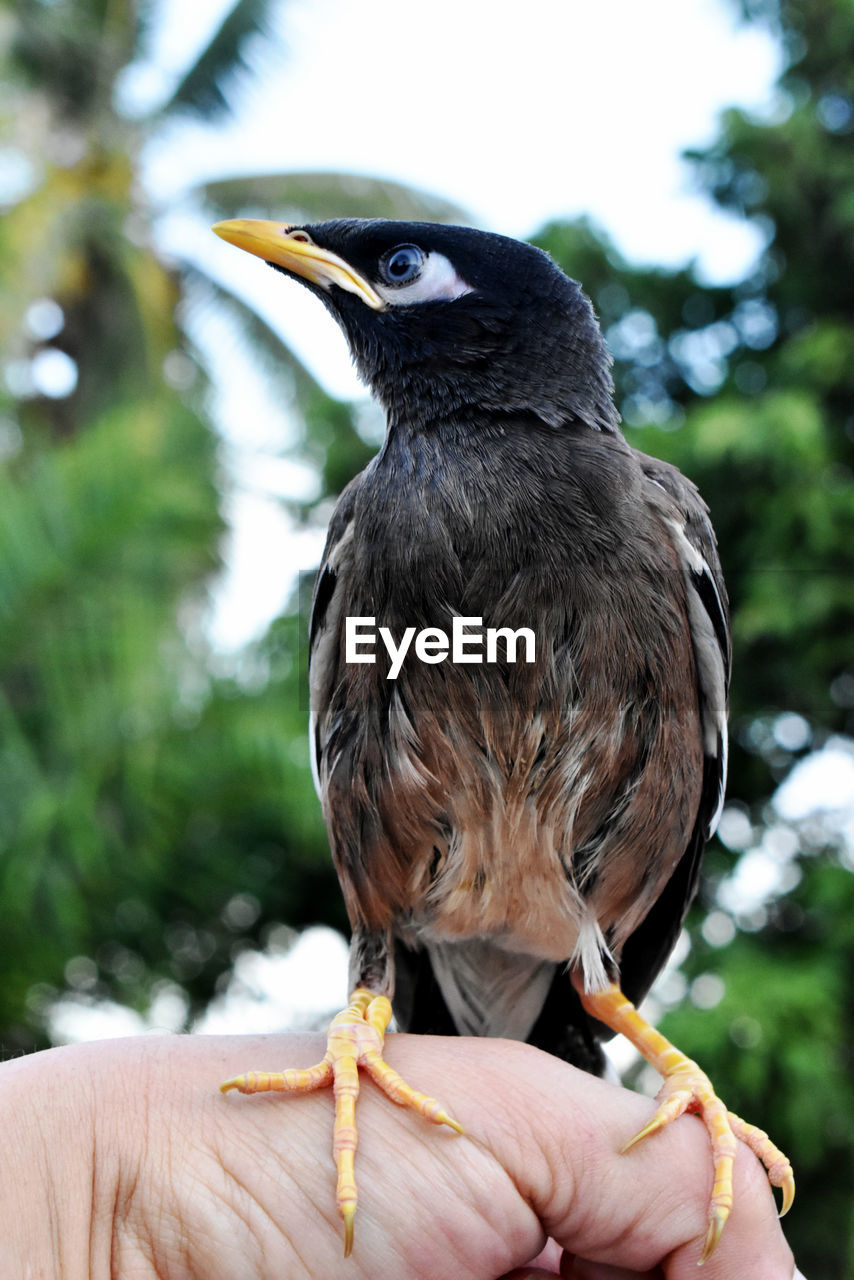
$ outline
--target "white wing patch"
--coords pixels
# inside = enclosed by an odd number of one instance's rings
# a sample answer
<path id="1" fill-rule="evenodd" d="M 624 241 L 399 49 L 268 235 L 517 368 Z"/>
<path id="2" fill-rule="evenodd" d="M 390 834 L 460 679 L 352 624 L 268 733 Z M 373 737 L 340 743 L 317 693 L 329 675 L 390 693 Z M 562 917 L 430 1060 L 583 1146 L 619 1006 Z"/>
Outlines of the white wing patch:
<path id="1" fill-rule="evenodd" d="M 325 732 L 323 716 L 339 659 L 339 635 L 342 605 L 340 593 L 336 593 L 333 585 L 331 598 L 327 601 L 325 613 L 311 647 L 309 669 L 310 714 L 309 719 L 309 742 L 312 776 L 318 797 L 323 800 L 320 752 L 321 754 L 320 732 Z M 352 543 L 354 527 L 351 521 L 329 553 L 319 572 L 312 609 L 312 625 L 318 602 L 319 587 L 326 571 L 337 577 L 343 565 L 352 555 Z M 333 771 L 329 767 L 327 777 Z"/>
<path id="2" fill-rule="evenodd" d="M 437 252 L 431 252 L 426 258 L 419 276 L 411 283 L 398 286 L 391 286 L 381 283 L 375 283 L 376 291 L 388 306 L 402 306 L 441 300 L 451 301 L 475 290 L 461 277 L 447 257 Z"/>
<path id="3" fill-rule="evenodd" d="M 707 757 L 719 760 L 720 785 L 717 805 L 710 821 L 707 834 L 711 836 L 716 828 L 723 805 L 727 767 L 727 723 L 726 710 L 728 675 L 728 655 L 726 645 L 726 613 L 712 572 L 702 553 L 687 537 L 682 523 L 678 519 L 665 518 L 674 536 L 674 543 L 683 571 L 686 588 L 689 622 L 701 695 L 700 700 L 704 751 Z"/>
<path id="4" fill-rule="evenodd" d="M 316 718 L 313 712 L 310 712 L 308 730 L 311 772 L 315 790 L 319 800 L 323 801 L 319 771 L 319 765 L 317 748 L 316 725 Z"/>

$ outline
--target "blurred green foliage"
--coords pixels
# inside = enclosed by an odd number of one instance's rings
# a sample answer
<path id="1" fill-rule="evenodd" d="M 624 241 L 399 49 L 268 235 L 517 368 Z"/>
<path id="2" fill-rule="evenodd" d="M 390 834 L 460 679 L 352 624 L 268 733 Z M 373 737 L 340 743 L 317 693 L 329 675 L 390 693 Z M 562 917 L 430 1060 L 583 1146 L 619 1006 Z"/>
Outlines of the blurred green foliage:
<path id="1" fill-rule="evenodd" d="M 244 664 L 249 675 L 239 680 L 216 675 L 201 625 L 222 536 L 219 445 L 207 419 L 208 380 L 197 351 L 175 319 L 183 290 L 200 275 L 166 262 L 157 251 L 156 210 L 140 182 L 142 146 L 176 113 L 224 111 L 228 86 L 275 6 L 240 0 L 166 100 L 134 119 L 119 110 L 118 82 L 130 60 L 144 58 L 148 5 L 87 3 L 47 5 L 23 0 L 1 14 L 8 110 L 2 140 L 25 177 L 20 190 L 0 193 L 7 206 L 0 227 L 4 282 L 0 327 L 6 379 L 0 398 L 0 896 L 3 906 L 2 1050 L 7 1054 L 45 1042 L 46 1010 L 63 989 L 146 1009 L 160 982 L 178 982 L 187 994 L 188 1018 L 209 1000 L 217 979 L 272 917 L 298 925 L 322 915 L 343 922 L 307 764 L 298 691 L 304 681 L 298 619 L 283 619 Z M 290 383 L 309 380 L 277 343 Z M 65 387 L 44 379 L 45 358 L 61 365 Z"/>
<path id="2" fill-rule="evenodd" d="M 145 1012 L 162 984 L 179 984 L 186 996 L 188 1023 L 206 1005 L 240 949 L 266 937 L 276 922 L 346 924 L 307 761 L 304 633 L 297 603 L 226 675 L 206 636 L 204 621 L 225 528 L 219 505 L 231 482 L 209 417 L 210 375 L 179 316 L 216 307 L 248 343 L 290 407 L 304 458 L 320 471 L 319 498 L 337 491 L 372 452 L 354 429 L 350 407 L 329 399 L 259 315 L 197 264 L 167 259 L 158 249 L 158 207 L 143 185 L 142 149 L 177 117 L 209 119 L 229 110 L 235 79 L 250 73 L 259 36 L 274 41 L 275 0 L 237 0 L 191 66 L 146 110 L 123 108 L 123 78 L 129 65 L 144 65 L 155 6 L 87 0 L 55 4 L 20 0 L 0 5 L 0 45 L 5 95 L 0 137 L 8 186 L 0 185 L 0 257 L 3 263 L 0 328 L 4 381 L 0 386 L 0 899 L 3 903 L 3 983 L 0 987 L 0 1051 L 7 1055 L 46 1043 L 48 1011 L 63 991 L 94 1001 L 107 997 Z M 250 174 L 189 192 L 186 205 L 207 200 L 211 218 L 250 209 L 263 191 L 303 218 L 332 215 L 340 202 L 377 202 L 390 213 L 449 218 L 451 207 L 388 182 L 348 175 Z M 310 507 L 293 502 L 294 518 L 312 519 Z"/>
<path id="3" fill-rule="evenodd" d="M 221 986 L 239 949 L 264 940 L 276 923 L 345 922 L 307 767 L 304 628 L 308 585 L 228 677 L 209 648 L 202 620 L 223 534 L 221 449 L 208 421 L 209 374 L 176 314 L 187 291 L 239 327 L 295 414 L 296 454 L 319 473 L 317 498 L 290 506 L 295 519 L 313 523 L 371 452 L 349 406 L 331 401 L 246 302 L 189 264 L 166 262 L 157 249 L 156 210 L 140 183 L 140 149 L 172 115 L 228 111 L 233 75 L 252 67 L 252 42 L 270 29 L 274 4 L 240 0 L 159 106 L 132 118 L 117 108 L 116 87 L 128 62 L 143 58 L 149 7 L 81 0 L 73 6 L 22 0 L 0 8 L 0 55 L 8 88 L 2 143 L 18 159 L 19 189 L 0 193 L 1 314 L 5 382 L 0 389 L 0 896 L 4 939 L 0 1046 L 7 1055 L 45 1042 L 47 1009 L 63 990 L 146 1009 L 164 981 L 186 991 L 189 1022 Z M 588 222 L 549 224 L 537 239 L 592 295 L 614 355 L 618 396 L 631 443 L 676 463 L 698 483 L 712 510 L 733 604 L 735 641 L 729 822 L 712 848 L 683 973 L 694 998 L 667 1013 L 665 1029 L 709 1070 L 730 1106 L 772 1133 L 794 1159 L 800 1192 L 787 1227 L 803 1271 L 822 1280 L 854 1277 L 854 1000 L 854 882 L 851 853 L 830 820 L 786 824 L 770 803 L 778 785 L 807 753 L 854 731 L 854 308 L 854 4 L 849 0 L 744 0 L 745 17 L 774 26 L 789 57 L 771 117 L 726 113 L 714 145 L 691 157 L 697 182 L 713 201 L 759 226 L 767 244 L 749 277 L 727 287 L 704 284 L 692 269 L 671 272 L 632 265 Z M 219 217 L 254 212 L 324 216 L 348 211 L 459 219 L 453 208 L 426 195 L 365 178 L 296 174 L 225 179 L 197 192 Z M 743 861 L 762 848 L 777 849 L 778 879 L 764 903 L 739 906 L 732 896 Z M 41 374 L 44 357 L 59 358 L 72 383 L 59 393 Z M 707 974 L 723 978 L 722 998 L 708 998 Z"/>

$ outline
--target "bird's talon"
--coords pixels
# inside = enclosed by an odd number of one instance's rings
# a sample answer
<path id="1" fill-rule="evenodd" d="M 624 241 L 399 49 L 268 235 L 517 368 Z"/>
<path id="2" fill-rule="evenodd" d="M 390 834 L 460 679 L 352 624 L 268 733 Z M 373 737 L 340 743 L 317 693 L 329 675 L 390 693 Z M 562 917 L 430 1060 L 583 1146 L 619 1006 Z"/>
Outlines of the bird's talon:
<path id="1" fill-rule="evenodd" d="M 778 1216 L 780 1218 L 784 1217 L 792 1206 L 795 1196 L 795 1185 L 794 1176 L 789 1176 L 781 1186 L 782 1194 L 782 1204 Z"/>
<path id="2" fill-rule="evenodd" d="M 354 1238 L 354 1226 L 355 1206 L 342 1210 L 341 1214 L 344 1224 L 344 1257 L 349 1257 L 352 1251 Z"/>
<path id="3" fill-rule="evenodd" d="M 646 1138 L 657 1132 L 660 1126 L 653 1120 L 644 1126 L 627 1142 L 620 1149 L 620 1154 L 625 1155 Z"/>
<path id="4" fill-rule="evenodd" d="M 714 1208 L 710 1212 L 708 1227 L 702 1252 L 697 1265 L 702 1266 L 712 1255 L 718 1246 L 728 1214 Z"/>
<path id="5" fill-rule="evenodd" d="M 621 1154 L 625 1154 L 641 1141 L 658 1133 L 692 1106 L 692 1093 L 689 1085 L 687 1089 L 682 1086 L 673 1089 L 671 1081 L 667 1081 L 659 1096 L 663 1100 L 650 1121 L 621 1148 Z"/>

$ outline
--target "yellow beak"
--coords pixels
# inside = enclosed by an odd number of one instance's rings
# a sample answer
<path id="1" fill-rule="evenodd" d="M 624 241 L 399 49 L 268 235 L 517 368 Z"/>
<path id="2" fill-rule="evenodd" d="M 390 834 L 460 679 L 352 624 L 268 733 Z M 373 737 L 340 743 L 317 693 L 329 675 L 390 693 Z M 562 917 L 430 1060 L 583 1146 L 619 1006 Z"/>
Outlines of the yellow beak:
<path id="1" fill-rule="evenodd" d="M 374 310 L 381 310 L 386 305 L 369 282 L 349 265 L 345 260 L 313 243 L 306 232 L 297 227 L 272 221 L 249 219 L 237 219 L 217 223 L 211 229 L 224 240 L 266 261 L 277 265 L 312 283 L 327 289 L 333 284 L 356 295 Z"/>

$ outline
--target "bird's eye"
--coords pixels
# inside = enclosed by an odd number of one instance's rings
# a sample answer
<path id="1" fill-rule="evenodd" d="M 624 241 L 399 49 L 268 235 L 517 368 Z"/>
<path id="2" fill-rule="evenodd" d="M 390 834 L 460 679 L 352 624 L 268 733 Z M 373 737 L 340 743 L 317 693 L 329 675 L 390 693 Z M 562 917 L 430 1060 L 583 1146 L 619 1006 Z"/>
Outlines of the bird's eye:
<path id="1" fill-rule="evenodd" d="M 402 245 L 391 250 L 381 259 L 380 268 L 383 277 L 389 284 L 396 285 L 408 284 L 417 279 L 421 273 L 425 259 L 424 253 L 416 245 Z"/>

